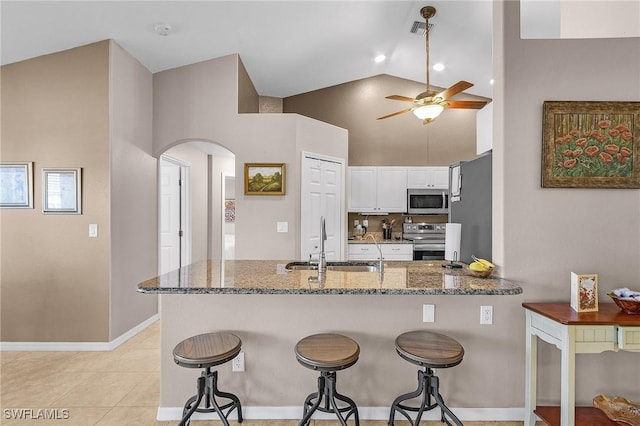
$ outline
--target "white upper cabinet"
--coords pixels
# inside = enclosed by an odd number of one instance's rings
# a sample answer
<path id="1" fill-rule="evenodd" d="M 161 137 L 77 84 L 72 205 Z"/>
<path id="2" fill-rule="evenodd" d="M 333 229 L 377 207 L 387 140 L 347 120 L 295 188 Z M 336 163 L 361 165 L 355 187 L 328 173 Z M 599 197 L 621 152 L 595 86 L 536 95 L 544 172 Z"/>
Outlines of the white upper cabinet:
<path id="1" fill-rule="evenodd" d="M 425 188 L 448 189 L 449 171 L 449 167 L 444 166 L 442 167 L 409 167 L 407 170 L 407 174 L 408 188 Z"/>
<path id="2" fill-rule="evenodd" d="M 404 212 L 406 208 L 407 167 L 363 167 L 358 166 L 349 168 L 349 212 L 375 213 Z"/>
<path id="3" fill-rule="evenodd" d="M 377 205 L 377 167 L 348 167 L 349 181 L 349 211 L 356 212 L 372 212 L 376 211 Z"/>

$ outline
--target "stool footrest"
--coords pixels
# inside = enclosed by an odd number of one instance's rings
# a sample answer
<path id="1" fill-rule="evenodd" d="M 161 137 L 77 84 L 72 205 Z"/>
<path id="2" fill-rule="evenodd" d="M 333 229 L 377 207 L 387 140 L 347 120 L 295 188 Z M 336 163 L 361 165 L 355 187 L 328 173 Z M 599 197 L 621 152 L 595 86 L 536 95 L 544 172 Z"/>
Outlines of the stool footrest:
<path id="1" fill-rule="evenodd" d="M 201 413 L 209 413 L 213 412 L 217 413 L 224 426 L 229 426 L 227 418 L 234 409 L 236 409 L 239 423 L 243 422 L 241 403 L 236 395 L 229 393 L 220 391 L 217 387 L 217 371 L 212 371 L 208 367 L 198 379 L 197 386 L 198 393 L 187 401 L 183 410 L 183 417 L 178 426 L 188 426 L 192 415 L 196 412 Z M 224 404 L 219 404 L 215 397 L 225 398 L 231 401 Z M 198 407 L 204 398 L 205 404 L 204 408 Z"/>
<path id="2" fill-rule="evenodd" d="M 359 417 L 357 407 L 354 401 L 350 398 L 337 392 L 336 387 L 336 371 L 322 371 L 318 381 L 318 391 L 311 394 L 305 399 L 303 417 L 298 426 L 308 426 L 312 416 L 315 411 L 319 411 L 327 413 L 335 413 L 341 426 L 347 426 L 346 421 L 353 415 L 356 426 L 359 426 Z M 336 400 L 340 401 L 348 405 L 340 407 Z"/>
<path id="3" fill-rule="evenodd" d="M 464 426 L 460 421 L 446 405 L 442 396 L 439 392 L 439 378 L 433 374 L 433 370 L 426 367 L 424 371 L 418 371 L 418 388 L 414 391 L 400 396 L 395 399 L 391 407 L 389 422 L 389 426 L 393 426 L 394 422 L 395 412 L 397 411 L 405 417 L 410 422 L 411 426 L 419 426 L 420 421 L 424 412 L 440 406 L 441 412 L 441 422 L 445 423 L 450 426 Z M 419 407 L 410 407 L 401 403 L 422 395 L 422 401 Z M 406 411 L 416 412 L 418 413 L 414 422 Z M 436 402 L 431 402 L 432 397 Z M 449 423 L 449 419 L 455 423 Z"/>

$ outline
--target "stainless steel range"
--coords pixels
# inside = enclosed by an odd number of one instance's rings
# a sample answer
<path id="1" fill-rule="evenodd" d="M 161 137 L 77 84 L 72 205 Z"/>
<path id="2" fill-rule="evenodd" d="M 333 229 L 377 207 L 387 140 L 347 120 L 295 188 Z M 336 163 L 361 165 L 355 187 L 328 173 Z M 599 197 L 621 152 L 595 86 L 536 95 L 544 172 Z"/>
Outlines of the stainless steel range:
<path id="1" fill-rule="evenodd" d="M 403 223 L 403 239 L 413 241 L 414 246 L 413 251 L 413 260 L 444 260 L 445 246 L 445 223 Z"/>

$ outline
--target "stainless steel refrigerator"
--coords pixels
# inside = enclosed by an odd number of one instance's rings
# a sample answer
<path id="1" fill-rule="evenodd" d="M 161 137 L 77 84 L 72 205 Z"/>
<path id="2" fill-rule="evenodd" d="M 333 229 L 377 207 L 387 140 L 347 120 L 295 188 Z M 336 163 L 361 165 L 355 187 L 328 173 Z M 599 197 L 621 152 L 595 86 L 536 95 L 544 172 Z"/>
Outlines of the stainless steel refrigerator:
<path id="1" fill-rule="evenodd" d="M 490 260 L 492 256 L 492 153 L 490 151 L 473 160 L 452 164 L 449 169 L 450 198 L 449 223 L 461 223 L 460 261 L 471 264 L 473 255 Z"/>

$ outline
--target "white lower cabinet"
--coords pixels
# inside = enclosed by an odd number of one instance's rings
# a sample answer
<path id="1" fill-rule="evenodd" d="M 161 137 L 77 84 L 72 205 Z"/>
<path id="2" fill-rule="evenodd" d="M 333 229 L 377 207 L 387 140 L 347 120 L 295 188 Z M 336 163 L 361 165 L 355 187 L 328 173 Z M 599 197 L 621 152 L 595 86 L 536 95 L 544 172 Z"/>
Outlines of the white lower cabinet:
<path id="1" fill-rule="evenodd" d="M 409 261 L 413 260 L 413 244 L 392 244 L 381 244 L 379 245 L 382 252 L 383 260 L 388 260 Z M 362 243 L 360 244 L 348 244 L 348 260 L 379 260 L 380 253 L 374 244 Z"/>

